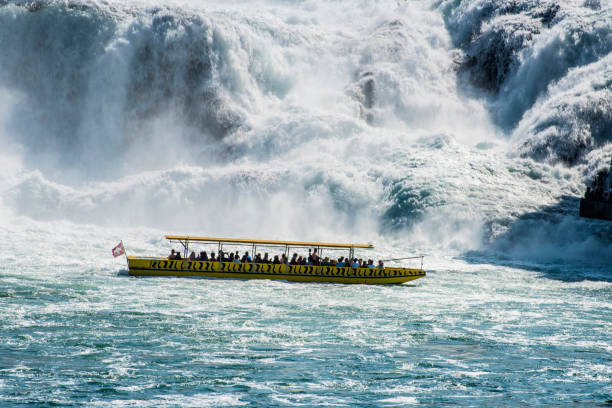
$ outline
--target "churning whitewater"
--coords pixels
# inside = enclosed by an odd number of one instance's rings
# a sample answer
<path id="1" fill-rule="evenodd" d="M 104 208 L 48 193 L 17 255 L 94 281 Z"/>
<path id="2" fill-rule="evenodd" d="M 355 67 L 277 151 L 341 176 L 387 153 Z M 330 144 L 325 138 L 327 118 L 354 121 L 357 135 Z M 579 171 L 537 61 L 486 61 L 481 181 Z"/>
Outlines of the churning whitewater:
<path id="1" fill-rule="evenodd" d="M 608 174 L 612 152 L 612 3 L 608 0 L 552 0 L 262 1 L 0 1 L 0 307 L 0 405 L 4 407 L 41 406 L 451 406 L 612 406 L 612 223 L 578 218 L 578 203 L 587 186 Z M 270 239 L 373 243 L 376 248 L 362 256 L 385 259 L 424 254 L 427 277 L 399 286 L 332 285 L 261 281 L 127 277 L 125 263 L 109 252 L 122 239 L 128 254 L 166 256 L 172 247 L 162 238 L 167 233 Z"/>

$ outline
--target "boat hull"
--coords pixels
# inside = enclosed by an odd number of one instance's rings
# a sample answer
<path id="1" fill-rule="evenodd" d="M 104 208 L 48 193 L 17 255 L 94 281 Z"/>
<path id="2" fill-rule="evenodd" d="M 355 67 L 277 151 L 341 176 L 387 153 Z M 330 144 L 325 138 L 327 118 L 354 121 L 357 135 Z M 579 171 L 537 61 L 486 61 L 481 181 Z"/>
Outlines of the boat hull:
<path id="1" fill-rule="evenodd" d="M 129 274 L 133 276 L 171 276 L 225 278 L 244 279 L 276 279 L 300 282 L 324 282 L 358 284 L 399 284 L 417 279 L 425 276 L 426 272 L 422 269 L 394 268 L 376 269 L 323 266 L 297 265 L 284 265 L 224 262 L 177 260 L 169 260 L 162 258 L 150 258 L 129 256 L 128 261 Z"/>

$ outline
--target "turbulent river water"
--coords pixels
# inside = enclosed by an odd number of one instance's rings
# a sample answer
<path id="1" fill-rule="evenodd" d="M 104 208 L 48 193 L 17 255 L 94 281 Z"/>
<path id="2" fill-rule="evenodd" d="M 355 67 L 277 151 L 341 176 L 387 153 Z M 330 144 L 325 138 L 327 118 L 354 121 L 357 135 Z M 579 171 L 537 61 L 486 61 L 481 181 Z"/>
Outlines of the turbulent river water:
<path id="1" fill-rule="evenodd" d="M 609 0 L 273 1 L 0 1 L 0 407 L 93 406 L 505 406 L 612 406 L 612 225 L 606 222 L 578 218 L 578 199 L 597 177 L 607 177 L 612 151 L 612 5 Z M 427 277 L 399 286 L 300 284 L 287 282 L 165 278 L 130 278 L 124 261 L 109 252 L 122 239 L 128 254 L 166 255 L 172 247 L 163 239 L 165 233 L 255 238 L 374 243 L 375 250 L 361 254 L 378 260 L 424 254 Z"/>

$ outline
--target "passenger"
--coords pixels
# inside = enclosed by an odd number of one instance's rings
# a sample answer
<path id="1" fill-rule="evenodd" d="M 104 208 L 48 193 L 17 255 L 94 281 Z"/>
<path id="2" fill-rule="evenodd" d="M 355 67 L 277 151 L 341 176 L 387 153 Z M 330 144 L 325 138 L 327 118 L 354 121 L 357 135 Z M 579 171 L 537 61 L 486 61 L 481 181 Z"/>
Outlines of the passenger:
<path id="1" fill-rule="evenodd" d="M 228 262 L 233 262 L 235 258 L 235 254 L 232 252 L 231 252 L 229 257 Z"/>
<path id="2" fill-rule="evenodd" d="M 190 261 L 194 261 L 196 260 L 196 256 L 194 251 L 192 251 L 188 258 Z"/>
<path id="3" fill-rule="evenodd" d="M 181 253 L 177 251 L 175 254 L 175 258 L 173 259 L 177 260 L 181 260 L 182 259 L 180 254 Z"/>
<path id="4" fill-rule="evenodd" d="M 344 261 L 344 257 L 341 256 L 338 260 L 336 264 L 337 267 L 344 267 L 346 265 Z"/>
<path id="5" fill-rule="evenodd" d="M 175 258 L 175 250 L 173 249 L 171 249 L 171 252 L 169 256 L 168 257 L 169 260 L 174 260 Z"/>
<path id="6" fill-rule="evenodd" d="M 264 255 L 264 257 L 262 262 L 265 263 L 270 263 L 270 261 L 269 256 L 267 252 L 265 252 Z"/>
<path id="7" fill-rule="evenodd" d="M 297 262 L 298 265 L 305 265 L 305 262 L 303 257 L 301 256 L 299 256 Z"/>
<path id="8" fill-rule="evenodd" d="M 261 253 L 257 253 L 256 257 L 255 258 L 255 262 L 257 263 L 261 263 L 263 262 L 262 258 Z"/>
<path id="9" fill-rule="evenodd" d="M 320 262 L 320 258 L 317 253 L 317 249 L 314 249 L 312 255 L 312 261 L 313 265 L 320 265 L 321 261 Z"/>
<path id="10" fill-rule="evenodd" d="M 215 257 L 215 253 L 213 252 L 211 252 L 211 255 L 209 260 L 213 262 L 215 262 L 218 260 Z"/>
<path id="11" fill-rule="evenodd" d="M 332 265 L 328 257 L 325 257 L 322 263 L 322 266 L 332 266 Z"/>
<path id="12" fill-rule="evenodd" d="M 200 253 L 200 257 L 202 261 L 208 261 L 209 259 L 206 251 L 203 251 Z"/>
<path id="13" fill-rule="evenodd" d="M 276 255 L 275 254 L 274 259 L 272 263 L 276 265 L 276 264 L 280 264 L 280 261 L 278 255 Z"/>
<path id="14" fill-rule="evenodd" d="M 234 256 L 234 260 L 233 261 L 234 263 L 241 264 L 241 262 L 238 254 L 237 252 Z"/>
<path id="15" fill-rule="evenodd" d="M 379 260 L 378 265 L 378 269 L 382 269 L 380 270 L 384 269 L 384 265 L 382 260 Z"/>
<path id="16" fill-rule="evenodd" d="M 287 264 L 288 263 L 288 259 L 286 255 L 283 253 L 281 256 L 280 262 L 283 264 Z"/>
<path id="17" fill-rule="evenodd" d="M 352 263 L 351 266 L 351 267 L 356 268 L 360 267 L 359 263 L 358 262 L 357 258 L 354 258 Z"/>
<path id="18" fill-rule="evenodd" d="M 292 257 L 290 261 L 290 265 L 297 265 L 297 253 L 294 253 L 292 256 Z"/>
<path id="19" fill-rule="evenodd" d="M 243 263 L 247 263 L 246 262 L 250 263 L 252 262 L 252 258 L 249 255 L 248 251 L 247 250 L 243 256 L 242 261 Z"/>
<path id="20" fill-rule="evenodd" d="M 368 263 L 367 267 L 370 269 L 372 269 L 376 268 L 372 259 L 370 259 L 369 261 L 368 259 Z"/>

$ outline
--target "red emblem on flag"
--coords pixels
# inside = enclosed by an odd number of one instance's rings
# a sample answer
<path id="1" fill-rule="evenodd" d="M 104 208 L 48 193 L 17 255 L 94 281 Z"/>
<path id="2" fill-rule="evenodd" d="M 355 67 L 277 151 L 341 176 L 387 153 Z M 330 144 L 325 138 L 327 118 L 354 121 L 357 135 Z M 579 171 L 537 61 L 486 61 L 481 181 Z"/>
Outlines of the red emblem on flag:
<path id="1" fill-rule="evenodd" d="M 116 257 L 120 256 L 124 254 L 125 254 L 125 249 L 123 245 L 122 240 L 117 246 L 112 249 L 113 256 Z"/>

